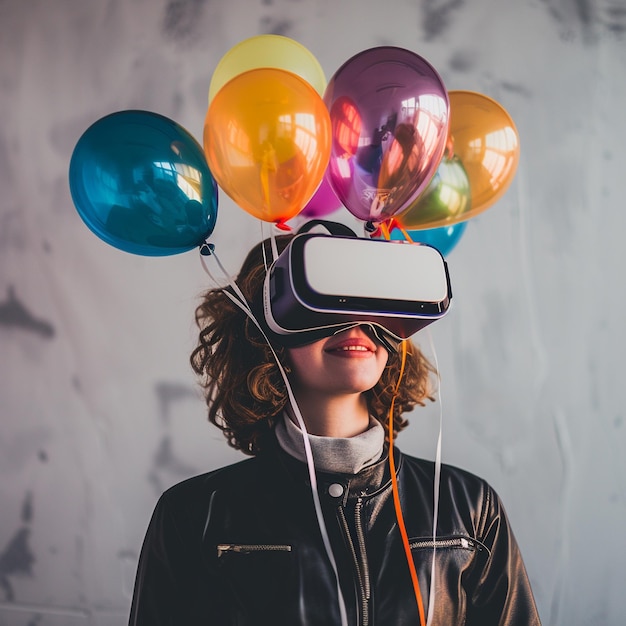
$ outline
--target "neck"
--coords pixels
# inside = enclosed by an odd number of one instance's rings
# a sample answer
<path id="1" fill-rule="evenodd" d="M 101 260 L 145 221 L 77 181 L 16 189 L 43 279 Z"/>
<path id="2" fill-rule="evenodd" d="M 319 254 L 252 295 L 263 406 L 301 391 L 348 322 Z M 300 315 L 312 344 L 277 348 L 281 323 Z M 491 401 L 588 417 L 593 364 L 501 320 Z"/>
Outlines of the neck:
<path id="1" fill-rule="evenodd" d="M 330 397 L 318 393 L 312 394 L 296 394 L 296 399 L 309 434 L 326 437 L 345 438 L 353 437 L 366 431 L 369 427 L 369 413 L 365 397 L 362 393 Z"/>

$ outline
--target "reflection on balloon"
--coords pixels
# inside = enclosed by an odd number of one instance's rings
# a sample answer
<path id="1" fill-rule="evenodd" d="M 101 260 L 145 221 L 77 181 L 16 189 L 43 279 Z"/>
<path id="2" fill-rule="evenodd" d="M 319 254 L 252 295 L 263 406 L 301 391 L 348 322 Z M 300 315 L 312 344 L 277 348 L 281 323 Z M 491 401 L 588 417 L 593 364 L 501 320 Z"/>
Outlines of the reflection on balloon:
<path id="1" fill-rule="evenodd" d="M 320 63 L 308 49 L 298 42 L 285 36 L 270 34 L 263 34 L 243 40 L 233 47 L 221 58 L 212 75 L 209 90 L 209 105 L 216 93 L 229 81 L 244 72 L 255 69 L 270 68 L 285 70 L 293 73 L 299 76 L 311 85 L 321 97 L 326 87 L 326 78 Z"/>
<path id="2" fill-rule="evenodd" d="M 162 256 L 182 253 L 202 244 L 214 229 L 217 212 L 217 186 L 209 170 L 201 147 L 186 130 L 168 118 L 151 112 L 130 110 L 113 113 L 99 120 L 87 129 L 76 144 L 70 161 L 69 176 L 70 191 L 77 211 L 87 226 L 103 241 L 126 252 L 149 256 Z"/>
<path id="3" fill-rule="evenodd" d="M 349 158 L 354 156 L 358 149 L 361 132 L 362 122 L 357 105 L 348 96 L 341 96 L 332 105 L 330 112 L 332 126 L 333 148 L 334 154 L 338 155 L 342 158 Z"/>
<path id="4" fill-rule="evenodd" d="M 438 249 L 443 256 L 447 256 L 457 245 L 466 230 L 468 222 L 458 222 L 452 225 L 429 229 L 411 230 L 406 231 L 411 241 L 430 245 Z M 390 240 L 399 240 L 406 241 L 407 239 L 404 233 L 398 228 L 392 228 L 390 235 Z"/>
<path id="5" fill-rule="evenodd" d="M 412 203 L 409 208 L 396 218 L 407 229 L 429 229 L 439 226 L 453 224 L 462 220 L 466 219 L 471 207 L 471 196 L 468 176 L 459 158 L 455 156 L 449 159 L 444 157 L 425 192 Z"/>
<path id="6" fill-rule="evenodd" d="M 380 223 L 402 211 L 423 191 L 434 174 L 442 157 L 448 132 L 449 103 L 447 93 L 439 75 L 427 61 L 413 52 L 398 47 L 379 47 L 363 51 L 345 62 L 331 78 L 324 95 L 332 123 L 332 150 L 328 173 L 329 182 L 343 205 L 359 219 Z"/>
<path id="7" fill-rule="evenodd" d="M 211 171 L 221 188 L 242 208 L 253 216 L 265 221 L 282 224 L 300 212 L 310 200 L 320 184 L 327 166 L 330 153 L 330 117 L 322 98 L 308 83 L 294 74 L 282 70 L 263 68 L 240 74 L 225 85 L 215 96 L 207 112 L 204 129 L 204 149 Z"/>

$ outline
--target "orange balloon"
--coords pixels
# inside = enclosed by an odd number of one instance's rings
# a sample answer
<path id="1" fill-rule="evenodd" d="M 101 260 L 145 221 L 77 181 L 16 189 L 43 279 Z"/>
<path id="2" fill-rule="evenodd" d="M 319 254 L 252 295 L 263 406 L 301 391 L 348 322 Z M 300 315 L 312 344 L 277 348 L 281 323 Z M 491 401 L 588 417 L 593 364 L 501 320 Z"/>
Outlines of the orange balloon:
<path id="1" fill-rule="evenodd" d="M 204 149 L 210 171 L 219 185 L 241 208 L 261 220 L 281 224 L 298 214 L 312 197 L 322 180 L 329 161 L 331 146 L 331 125 L 329 113 L 321 97 L 309 83 L 293 73 L 273 68 L 260 68 L 241 73 L 223 86 L 215 95 L 207 111 L 204 128 Z"/>

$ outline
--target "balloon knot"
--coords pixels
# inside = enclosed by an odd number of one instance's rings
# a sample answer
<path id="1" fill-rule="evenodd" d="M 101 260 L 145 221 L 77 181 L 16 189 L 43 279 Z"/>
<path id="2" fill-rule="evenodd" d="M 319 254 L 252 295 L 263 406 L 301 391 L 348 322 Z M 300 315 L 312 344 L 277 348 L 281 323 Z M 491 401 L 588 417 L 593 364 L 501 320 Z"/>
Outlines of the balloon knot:
<path id="1" fill-rule="evenodd" d="M 215 249 L 215 245 L 211 243 L 205 243 L 200 246 L 200 254 L 204 256 L 211 256 Z"/>
<path id="2" fill-rule="evenodd" d="M 282 221 L 276 221 L 275 224 L 277 228 L 283 231 L 291 232 L 292 228 L 284 222 Z"/>

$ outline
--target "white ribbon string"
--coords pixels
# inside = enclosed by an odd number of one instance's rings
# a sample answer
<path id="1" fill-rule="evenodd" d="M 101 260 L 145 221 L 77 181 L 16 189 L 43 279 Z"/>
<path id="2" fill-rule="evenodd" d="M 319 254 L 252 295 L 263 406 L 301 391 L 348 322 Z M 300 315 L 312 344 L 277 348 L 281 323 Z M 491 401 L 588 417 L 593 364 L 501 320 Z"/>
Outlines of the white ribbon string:
<path id="1" fill-rule="evenodd" d="M 311 446 L 305 424 L 291 387 L 286 373 L 274 349 L 264 331 L 252 312 L 243 294 L 235 282 L 225 270 L 215 253 L 214 248 L 207 243 L 211 252 L 209 256 L 213 258 L 224 275 L 234 293 L 224 290 L 224 294 L 250 318 L 257 327 L 265 339 L 275 359 L 278 368 L 285 383 L 289 399 L 295 416 L 302 433 L 307 465 L 315 511 L 324 547 L 335 575 L 338 598 L 339 609 L 341 617 L 341 626 L 347 626 L 347 615 L 344 598 L 341 591 L 337 566 L 330 542 L 322 511 L 319 497 L 316 473 Z M 204 270 L 215 284 L 219 285 L 208 268 L 201 248 L 201 260 Z M 277 258 L 277 251 L 273 250 L 274 258 Z M 274 237 L 272 237 L 273 247 L 276 245 Z"/>
<path id="2" fill-rule="evenodd" d="M 433 549 L 427 618 L 427 626 L 431 626 L 434 616 L 436 585 L 435 581 L 436 569 L 436 543 L 439 507 L 442 454 L 443 409 L 442 406 L 441 379 L 437 355 L 431 333 L 429 328 L 426 328 L 437 374 L 438 385 L 437 392 L 439 404 L 439 428 L 437 441 L 434 474 L 433 501 L 433 525 L 432 529 L 433 541 Z"/>
<path id="3" fill-rule="evenodd" d="M 261 230 L 261 241 L 266 241 L 264 240 L 269 239 L 272 252 L 272 259 L 275 260 L 279 257 L 277 242 L 276 239 L 275 227 L 272 223 L 269 227 L 269 236 L 265 236 L 265 227 L 267 223 L 262 220 L 260 224 Z M 265 245 L 262 245 L 262 250 L 264 262 L 265 269 L 268 270 L 271 263 L 268 263 L 265 247 Z"/>

